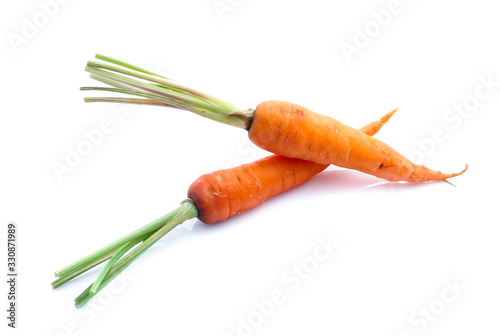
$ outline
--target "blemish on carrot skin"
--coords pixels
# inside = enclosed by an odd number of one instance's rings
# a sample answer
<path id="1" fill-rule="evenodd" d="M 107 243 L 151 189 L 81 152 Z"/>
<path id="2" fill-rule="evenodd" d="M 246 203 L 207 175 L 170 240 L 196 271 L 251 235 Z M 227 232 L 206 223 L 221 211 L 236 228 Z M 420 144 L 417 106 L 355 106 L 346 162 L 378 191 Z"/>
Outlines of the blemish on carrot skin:
<path id="1" fill-rule="evenodd" d="M 284 144 L 284 148 L 288 147 L 287 146 L 288 141 L 290 136 L 291 129 L 289 129 L 286 139 L 285 143 Z"/>
<path id="2" fill-rule="evenodd" d="M 229 195 L 225 195 L 222 191 L 215 192 L 217 191 L 212 191 L 212 195 L 214 195 L 221 198 L 227 197 Z"/>
<path id="3" fill-rule="evenodd" d="M 344 164 L 346 164 L 348 161 L 350 155 L 351 149 L 352 148 L 349 148 L 347 153 L 346 156 Z"/>
<path id="4" fill-rule="evenodd" d="M 282 124 L 280 124 L 276 133 L 276 134 L 275 138 L 278 139 L 281 133 L 282 128 Z"/>
<path id="5" fill-rule="evenodd" d="M 221 198 L 226 197 L 228 196 L 226 195 L 225 195 L 219 190 L 220 191 L 213 190 L 211 186 L 208 187 L 208 191 L 212 196 L 216 196 Z"/>
<path id="6" fill-rule="evenodd" d="M 260 189 L 262 189 L 262 183 L 260 179 L 258 178 L 257 174 L 254 174 L 255 180 L 256 178 L 255 186 L 259 188 Z M 261 163 L 257 161 L 256 164 L 260 167 L 262 168 L 260 169 L 264 169 L 261 164 Z"/>
<path id="7" fill-rule="evenodd" d="M 311 141 L 308 146 L 304 157 L 306 160 L 310 151 L 310 149 L 312 145 L 312 141 Z"/>

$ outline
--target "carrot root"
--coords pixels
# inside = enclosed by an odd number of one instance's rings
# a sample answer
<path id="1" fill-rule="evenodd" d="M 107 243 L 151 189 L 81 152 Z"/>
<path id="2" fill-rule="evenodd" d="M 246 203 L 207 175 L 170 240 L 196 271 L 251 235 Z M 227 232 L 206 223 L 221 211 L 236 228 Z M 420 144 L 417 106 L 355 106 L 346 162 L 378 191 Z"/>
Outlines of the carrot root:
<path id="1" fill-rule="evenodd" d="M 468 170 L 468 164 L 466 164 L 464 169 L 458 172 L 454 173 L 450 173 L 446 174 L 439 171 L 432 170 L 424 166 L 418 166 L 415 170 L 410 176 L 410 182 L 423 182 L 439 180 L 443 180 L 446 182 L 452 184 L 446 180 L 452 178 L 462 174 Z"/>
<path id="2" fill-rule="evenodd" d="M 348 126 L 330 117 L 318 114 L 300 105 L 279 101 L 267 101 L 258 105 L 249 130 L 249 138 L 256 145 L 266 150 L 283 156 L 302 159 L 324 164 L 330 164 L 345 168 L 356 170 L 390 181 L 420 182 L 450 178 L 458 174 L 445 174 L 413 163 L 387 144 L 359 130 Z M 397 111 L 394 110 L 381 120 L 381 124 Z"/>
<path id="3" fill-rule="evenodd" d="M 398 109 L 399 108 L 396 108 L 378 120 L 370 123 L 359 129 L 362 132 L 368 135 L 372 136 L 376 134 L 387 121 L 389 121 L 394 114 Z"/>

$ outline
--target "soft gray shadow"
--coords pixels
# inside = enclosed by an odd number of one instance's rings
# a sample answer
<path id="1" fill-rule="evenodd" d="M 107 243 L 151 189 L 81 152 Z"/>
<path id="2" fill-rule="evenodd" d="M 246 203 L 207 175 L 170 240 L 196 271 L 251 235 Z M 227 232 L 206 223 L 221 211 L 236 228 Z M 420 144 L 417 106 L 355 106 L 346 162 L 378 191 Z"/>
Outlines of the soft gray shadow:
<path id="1" fill-rule="evenodd" d="M 366 174 L 351 170 L 345 170 L 328 170 L 321 173 L 316 176 L 307 183 L 303 185 L 305 189 L 312 188 L 314 191 L 321 192 L 325 190 L 330 193 L 350 191 L 358 191 L 362 189 L 364 193 L 368 190 L 392 189 L 403 189 L 421 187 L 429 183 L 440 183 L 438 182 L 419 183 L 397 182 L 391 182 Z"/>

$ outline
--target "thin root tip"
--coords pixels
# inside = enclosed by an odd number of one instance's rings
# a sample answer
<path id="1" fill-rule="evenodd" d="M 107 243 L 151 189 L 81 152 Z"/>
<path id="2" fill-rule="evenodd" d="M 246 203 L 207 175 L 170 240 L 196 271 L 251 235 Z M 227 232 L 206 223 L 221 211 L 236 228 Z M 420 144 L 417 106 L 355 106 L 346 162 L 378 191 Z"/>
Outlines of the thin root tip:
<path id="1" fill-rule="evenodd" d="M 444 180 L 447 182 L 446 179 L 449 178 L 455 177 L 460 175 L 464 173 L 468 170 L 468 164 L 466 164 L 464 169 L 462 171 L 455 173 L 447 175 Z"/>
<path id="2" fill-rule="evenodd" d="M 379 122 L 381 122 L 385 124 L 388 120 L 392 118 L 392 117 L 398 109 L 399 108 L 395 108 L 395 109 L 385 115 L 381 118 Z"/>
<path id="3" fill-rule="evenodd" d="M 447 180 L 448 179 L 443 179 L 443 181 L 453 186 L 453 187 L 457 187 L 452 183 Z"/>
<path id="4" fill-rule="evenodd" d="M 392 110 L 392 111 L 387 114 L 389 116 L 391 116 L 398 111 L 399 108 L 397 106 L 396 108 Z"/>
<path id="5" fill-rule="evenodd" d="M 388 118 L 391 118 L 398 110 L 398 108 L 393 109 L 388 115 Z"/>
<path id="6" fill-rule="evenodd" d="M 458 175 L 462 174 L 466 171 L 468 170 L 468 164 L 466 164 L 464 169 L 460 172 L 459 171 Z"/>

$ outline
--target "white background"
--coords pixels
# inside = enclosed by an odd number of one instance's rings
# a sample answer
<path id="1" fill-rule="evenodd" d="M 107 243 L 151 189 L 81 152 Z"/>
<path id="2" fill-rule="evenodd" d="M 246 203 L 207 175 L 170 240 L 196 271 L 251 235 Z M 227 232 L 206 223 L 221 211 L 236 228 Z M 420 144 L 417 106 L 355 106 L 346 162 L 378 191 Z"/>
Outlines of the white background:
<path id="1" fill-rule="evenodd" d="M 1 10 L 2 103 L 0 125 L 0 222 L 2 226 L 2 263 L 6 264 L 5 229 L 9 220 L 18 223 L 18 329 L 11 334 L 50 335 L 168 334 L 175 335 L 462 335 L 499 333 L 500 296 L 498 195 L 498 134 L 500 99 L 500 58 L 498 9 L 492 1 L 307 1 L 222 0 L 230 9 L 218 13 L 212 0 L 186 1 L 24 1 L 3 2 Z M 377 136 L 408 157 L 420 157 L 427 166 L 452 173 L 469 164 L 469 172 L 452 180 L 456 188 L 443 182 L 417 185 L 387 183 L 357 172 L 330 168 L 306 184 L 220 225 L 208 226 L 194 219 L 163 238 L 157 246 L 140 258 L 112 288 L 96 297 L 82 311 L 74 308 L 72 301 L 97 275 L 96 270 L 55 291 L 50 287 L 54 271 L 179 206 L 191 182 L 204 173 L 254 160 L 267 154 L 251 145 L 246 132 L 180 111 L 156 107 L 131 108 L 109 104 L 85 104 L 79 86 L 97 85 L 82 68 L 97 52 L 142 66 L 246 108 L 268 99 L 292 101 L 358 128 L 399 106 L 399 111 Z M 86 140 L 85 135 L 109 118 L 113 129 L 73 168 L 59 179 L 53 168 L 55 163 L 66 164 L 67 153 Z M 320 240 L 338 242 L 338 247 L 323 262 L 311 260 Z M 264 315 L 255 306 L 282 292 L 282 300 Z M 304 264 L 310 272 L 302 281 L 290 271 Z M 0 309 L 5 312 L 7 289 L 3 280 Z M 342 50 L 349 44 L 357 52 L 347 56 Z M 463 104 L 469 104 L 463 116 L 456 113 Z M 10 329 L 2 312 L 2 330 Z M 485 88 L 481 80 L 495 83 Z M 439 143 L 429 139 L 439 133 Z"/>

